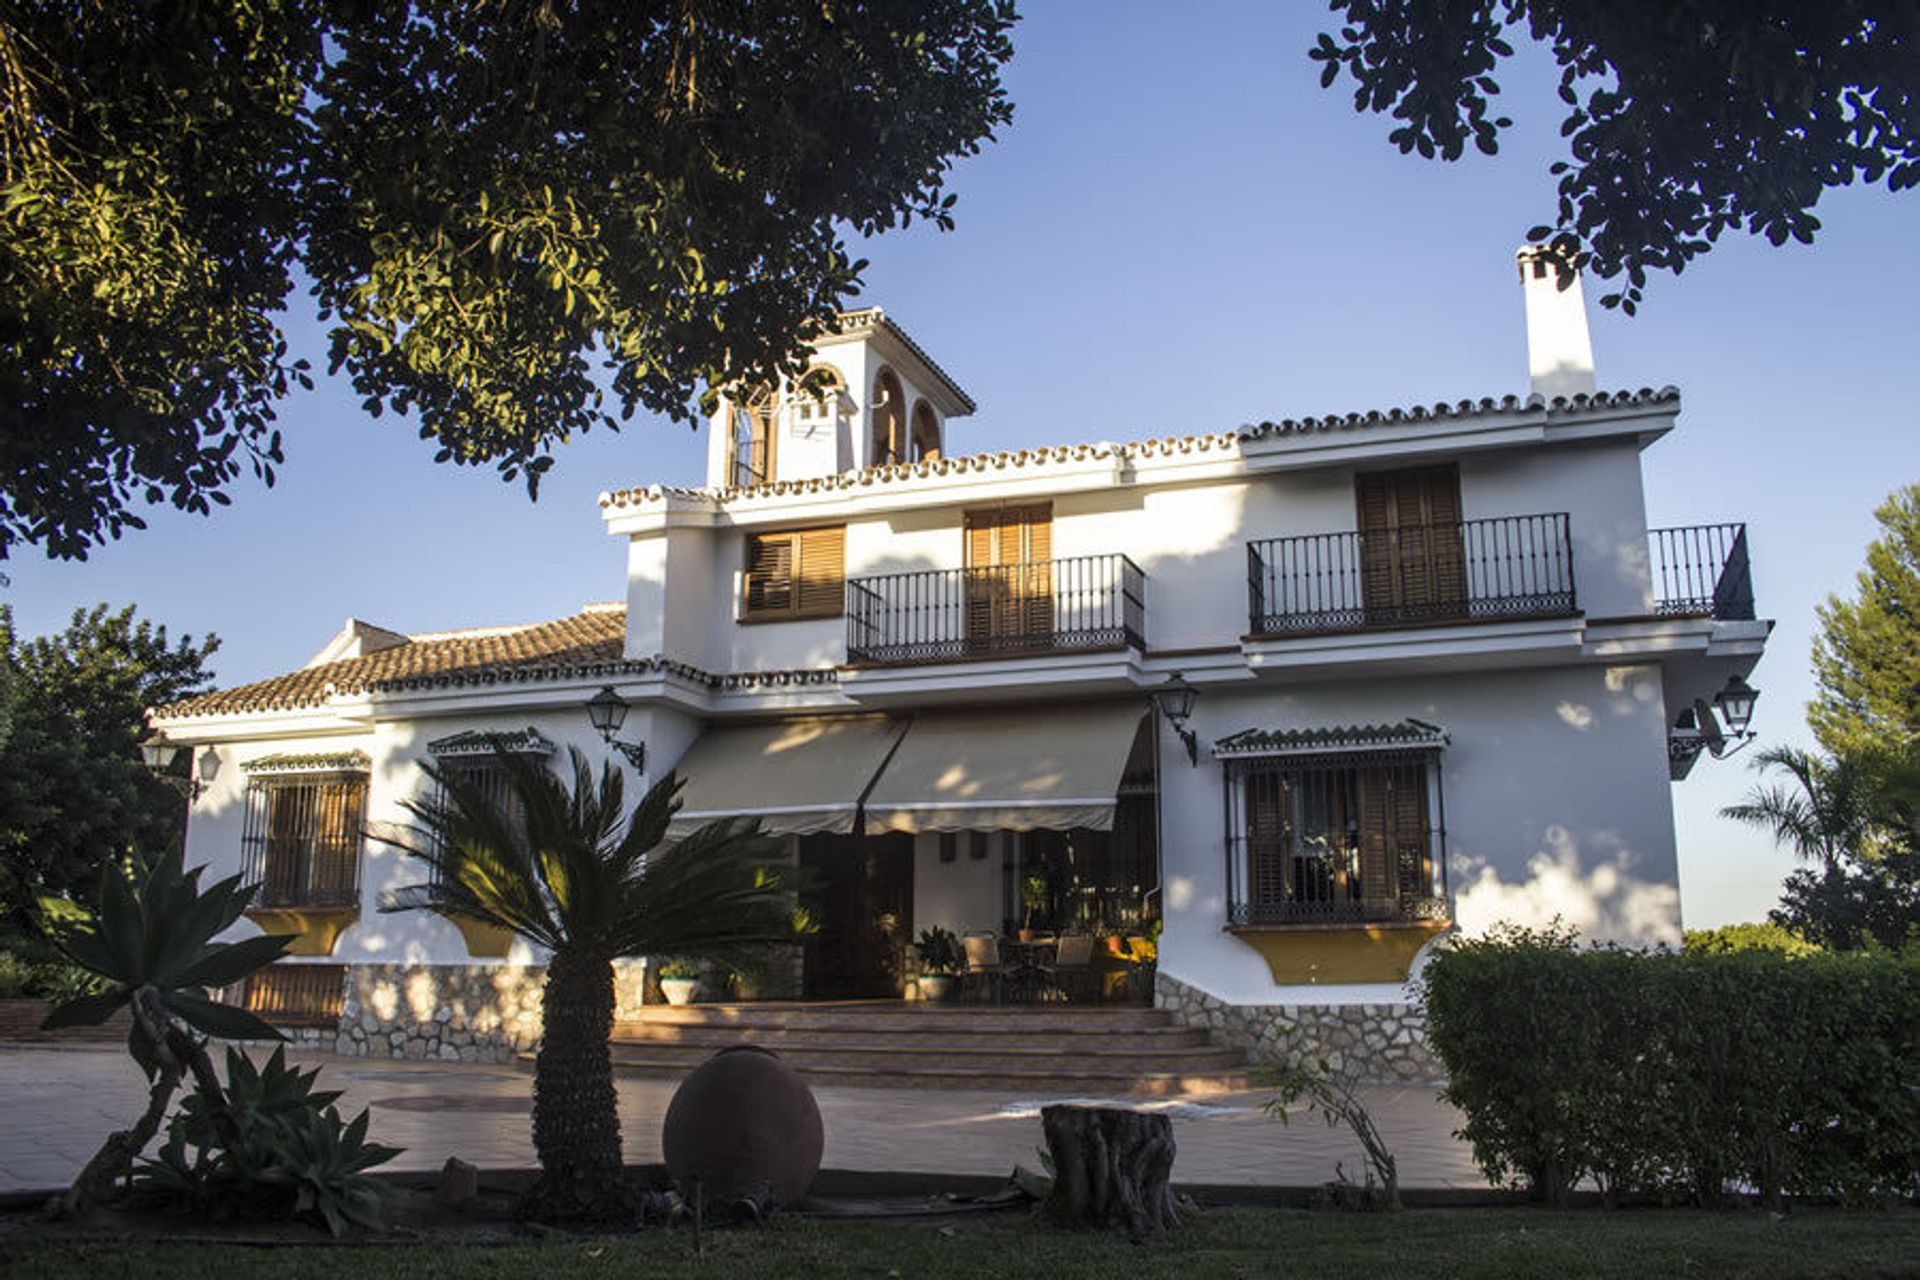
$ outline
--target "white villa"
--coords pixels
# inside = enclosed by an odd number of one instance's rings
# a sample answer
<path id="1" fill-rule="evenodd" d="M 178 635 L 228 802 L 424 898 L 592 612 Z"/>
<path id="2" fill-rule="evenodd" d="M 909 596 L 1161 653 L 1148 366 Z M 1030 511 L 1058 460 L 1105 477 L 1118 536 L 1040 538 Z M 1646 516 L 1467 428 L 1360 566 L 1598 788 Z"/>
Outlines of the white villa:
<path id="1" fill-rule="evenodd" d="M 493 734 L 539 756 L 618 751 L 638 788 L 677 768 L 688 778 L 680 827 L 722 814 L 757 813 L 823 885 L 789 998 L 911 998 L 910 938 L 933 925 L 963 934 L 1086 933 L 1105 939 L 1106 993 L 1132 993 L 1240 1043 L 1270 1050 L 1276 1009 L 1362 1057 L 1415 1030 L 1405 984 L 1447 930 L 1563 919 L 1594 939 L 1677 944 L 1680 922 L 1671 783 L 1745 727 L 1751 673 L 1772 624 L 1755 618 L 1743 525 L 1648 529 L 1641 460 L 1676 425 L 1677 391 L 1598 392 L 1580 292 L 1522 250 L 1532 394 L 1250 425 L 1211 434 L 966 455 L 952 448 L 972 399 L 878 308 L 845 313 L 799 382 L 727 401 L 712 423 L 706 486 L 614 489 L 599 504 L 625 555 L 624 600 L 536 624 L 409 636 L 353 620 L 299 671 L 154 709 L 155 730 L 197 753 L 187 859 L 261 884 L 254 922 L 301 940 L 244 998 L 346 1052 L 484 1058 L 525 1042 L 539 955 L 455 920 L 377 912 L 381 891 L 419 880 L 422 866 L 363 836 L 367 823 L 400 822 L 432 759 L 487 771 Z M 595 696 L 625 712 L 612 744 L 588 722 Z M 640 998 L 637 965 L 622 993 L 626 1015 Z"/>

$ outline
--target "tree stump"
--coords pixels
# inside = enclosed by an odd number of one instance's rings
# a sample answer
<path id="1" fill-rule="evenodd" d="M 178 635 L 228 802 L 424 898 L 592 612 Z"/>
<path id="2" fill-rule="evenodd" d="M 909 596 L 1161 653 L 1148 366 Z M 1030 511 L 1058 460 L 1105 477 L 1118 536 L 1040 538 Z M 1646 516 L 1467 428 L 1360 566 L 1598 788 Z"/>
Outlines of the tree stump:
<path id="1" fill-rule="evenodd" d="M 1158 1236 L 1180 1224 L 1169 1183 L 1176 1151 L 1170 1120 L 1164 1115 L 1121 1109 L 1052 1105 L 1042 1109 L 1043 1128 L 1054 1169 L 1054 1184 L 1045 1206 L 1054 1220 L 1063 1224 L 1103 1227 L 1124 1227 L 1135 1240 Z"/>

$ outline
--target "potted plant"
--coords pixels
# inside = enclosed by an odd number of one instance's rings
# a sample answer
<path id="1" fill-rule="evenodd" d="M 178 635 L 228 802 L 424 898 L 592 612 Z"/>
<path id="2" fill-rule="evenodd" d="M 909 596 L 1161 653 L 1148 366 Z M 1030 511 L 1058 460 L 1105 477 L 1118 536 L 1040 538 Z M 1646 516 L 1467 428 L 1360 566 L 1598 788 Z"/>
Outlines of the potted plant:
<path id="1" fill-rule="evenodd" d="M 660 984 L 663 995 L 670 1006 L 683 1006 L 690 1003 L 699 982 L 699 969 L 691 963 L 683 960 L 668 960 L 660 967 Z"/>
<path id="2" fill-rule="evenodd" d="M 962 953 L 957 935 L 943 927 L 935 926 L 922 931 L 914 946 L 920 962 L 919 990 L 924 1001 L 937 1003 L 949 999 L 962 964 Z"/>
<path id="3" fill-rule="evenodd" d="M 1020 884 L 1020 899 L 1025 913 L 1022 926 L 1018 932 L 1019 940 L 1024 943 L 1031 942 L 1034 935 L 1032 924 L 1034 912 L 1046 907 L 1048 898 L 1046 881 L 1042 876 L 1033 875 L 1023 878 Z"/>

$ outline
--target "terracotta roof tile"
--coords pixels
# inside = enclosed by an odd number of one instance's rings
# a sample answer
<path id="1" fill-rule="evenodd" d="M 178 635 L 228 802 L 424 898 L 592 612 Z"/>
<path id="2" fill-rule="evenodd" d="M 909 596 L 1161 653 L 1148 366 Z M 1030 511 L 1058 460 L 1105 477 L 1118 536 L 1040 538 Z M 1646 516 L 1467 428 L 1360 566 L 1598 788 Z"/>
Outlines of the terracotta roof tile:
<path id="1" fill-rule="evenodd" d="M 467 683 L 502 678 L 523 678 L 534 673 L 558 674 L 621 662 L 624 641 L 625 609 L 592 609 L 563 619 L 524 626 L 430 635 L 363 656 L 318 665 L 271 678 L 204 694 L 155 709 L 157 719 L 276 710 L 316 705 L 336 694 L 351 694 L 416 683 Z"/>

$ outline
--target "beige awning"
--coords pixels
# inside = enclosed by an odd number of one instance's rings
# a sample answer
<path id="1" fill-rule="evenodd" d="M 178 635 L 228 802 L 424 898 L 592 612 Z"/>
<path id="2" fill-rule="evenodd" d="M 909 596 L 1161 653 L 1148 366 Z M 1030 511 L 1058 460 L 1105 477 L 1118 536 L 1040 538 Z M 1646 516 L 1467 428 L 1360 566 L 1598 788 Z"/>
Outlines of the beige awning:
<path id="1" fill-rule="evenodd" d="M 846 833 L 853 831 L 860 798 L 896 744 L 906 722 L 883 716 L 800 717 L 779 722 L 723 726 L 705 730 L 674 768 L 686 780 L 681 793 L 682 807 L 669 826 L 668 839 L 679 840 L 715 818 L 749 815 L 761 817 L 763 830 L 779 834 Z"/>
<path id="2" fill-rule="evenodd" d="M 989 712 L 919 713 L 866 800 L 866 832 L 1112 828 L 1118 789 L 1146 706 L 1143 699 L 1121 703 L 1072 704 Z"/>

